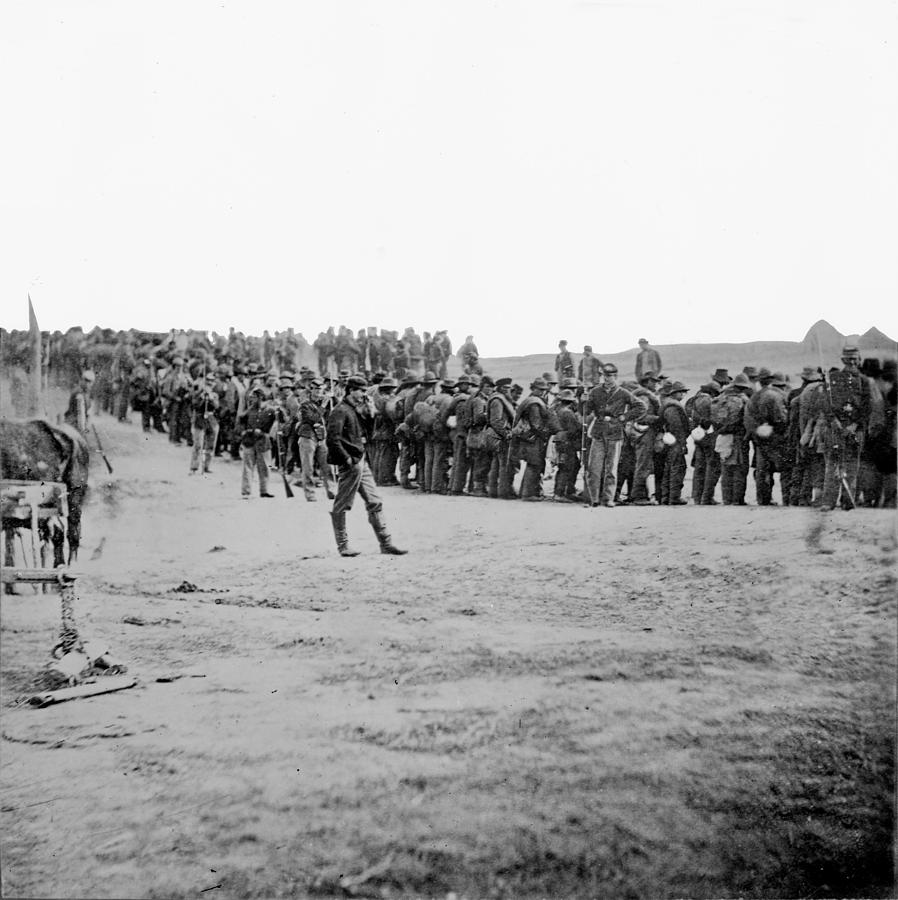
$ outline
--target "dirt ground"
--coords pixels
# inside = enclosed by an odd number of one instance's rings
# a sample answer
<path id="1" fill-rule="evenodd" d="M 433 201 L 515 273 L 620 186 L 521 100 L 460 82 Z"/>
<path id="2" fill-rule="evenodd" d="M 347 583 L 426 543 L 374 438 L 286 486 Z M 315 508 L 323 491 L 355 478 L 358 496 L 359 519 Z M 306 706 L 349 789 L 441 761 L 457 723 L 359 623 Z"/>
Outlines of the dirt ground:
<path id="1" fill-rule="evenodd" d="M 892 896 L 896 642 L 895 511 L 820 514 L 811 510 L 707 507 L 601 509 L 428 496 L 384 488 L 386 517 L 405 557 L 381 556 L 360 504 L 347 517 L 357 559 L 336 556 L 326 501 L 287 500 L 273 478 L 274 500 L 239 500 L 239 464 L 216 461 L 213 476 L 188 477 L 188 451 L 104 417 L 100 421 L 115 475 L 96 465 L 85 515 L 76 616 L 82 638 L 104 641 L 140 680 L 135 689 L 35 710 L 26 700 L 59 630 L 59 597 L 26 589 L 2 599 L 0 843 L 3 897 L 284 897 L 289 896 L 576 897 Z"/>

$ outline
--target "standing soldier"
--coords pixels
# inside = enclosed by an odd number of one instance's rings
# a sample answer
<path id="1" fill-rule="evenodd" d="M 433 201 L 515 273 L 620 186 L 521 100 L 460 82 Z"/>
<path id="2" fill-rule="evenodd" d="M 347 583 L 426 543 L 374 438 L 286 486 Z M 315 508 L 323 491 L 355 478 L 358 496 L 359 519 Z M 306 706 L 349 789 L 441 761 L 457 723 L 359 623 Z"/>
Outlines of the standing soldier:
<path id="1" fill-rule="evenodd" d="M 186 438 L 192 444 L 192 436 L 189 431 L 190 413 L 190 390 L 191 386 L 189 377 L 184 370 L 184 359 L 180 356 L 175 356 L 172 360 L 172 366 L 163 383 L 163 392 L 168 404 L 169 439 L 172 443 L 179 444 Z"/>
<path id="2" fill-rule="evenodd" d="M 639 346 L 639 351 L 636 359 L 635 372 L 636 380 L 640 382 L 644 374 L 650 371 L 657 373 L 662 372 L 662 364 L 660 356 L 656 350 L 650 346 L 648 341 L 644 338 L 640 338 L 638 342 Z"/>
<path id="3" fill-rule="evenodd" d="M 265 456 L 269 443 L 269 434 L 275 421 L 275 411 L 271 408 L 263 408 L 262 403 L 266 393 L 264 387 L 256 386 L 251 389 L 249 407 L 237 418 L 237 427 L 242 436 L 241 441 L 243 449 L 243 463 L 241 483 L 242 499 L 250 499 L 253 472 L 258 473 L 260 496 L 264 498 L 273 498 L 272 494 L 268 492 L 268 467 L 265 460 Z"/>
<path id="4" fill-rule="evenodd" d="M 219 398 L 215 390 L 216 375 L 210 372 L 195 385 L 191 401 L 193 440 L 189 474 L 198 473 L 202 458 L 202 470 L 204 474 L 210 473 L 212 455 L 217 441 L 219 429 Z"/>
<path id="5" fill-rule="evenodd" d="M 790 486 L 784 464 L 788 438 L 788 410 L 785 391 L 787 385 L 782 373 L 774 373 L 767 384 L 752 397 L 757 399 L 757 404 L 748 403 L 755 420 L 753 438 L 755 445 L 757 500 L 758 505 L 771 505 L 775 472 L 780 472 L 780 487 L 783 505 L 789 505 Z"/>
<path id="6" fill-rule="evenodd" d="M 790 506 L 810 506 L 813 500 L 815 481 L 814 465 L 817 455 L 808 445 L 808 441 L 802 441 L 801 407 L 803 395 L 816 384 L 822 382 L 822 372 L 814 367 L 806 365 L 801 374 L 802 385 L 791 392 L 788 399 L 788 424 L 786 444 L 786 452 L 792 461 L 792 469 L 790 483 Z M 822 471 L 821 469 L 818 487 L 822 487 Z"/>
<path id="7" fill-rule="evenodd" d="M 415 489 L 410 478 L 412 466 L 416 463 L 416 449 L 411 431 L 405 420 L 407 412 L 413 408 L 413 398 L 420 383 L 413 375 L 407 374 L 401 382 L 396 403 L 393 408 L 396 419 L 396 432 L 399 437 L 399 477 L 401 487 L 408 490 Z M 421 477 L 421 472 L 416 472 L 416 477 Z"/>
<path id="8" fill-rule="evenodd" d="M 695 443 L 692 461 L 693 471 L 692 496 L 694 505 L 716 505 L 714 494 L 720 475 L 720 459 L 715 450 L 716 435 L 711 420 L 711 406 L 714 398 L 719 395 L 721 388 L 717 382 L 711 381 L 701 386 L 693 398 L 685 404 L 692 431 L 692 436 Z"/>
<path id="9" fill-rule="evenodd" d="M 82 435 L 86 435 L 89 420 L 90 392 L 94 382 L 94 373 L 90 370 L 83 370 L 78 383 L 70 395 L 67 410 L 64 416 L 65 423 L 78 430 Z"/>
<path id="10" fill-rule="evenodd" d="M 486 484 L 488 475 L 489 461 L 486 450 L 487 405 L 495 387 L 494 380 L 485 374 L 480 380 L 479 390 L 471 397 L 466 408 L 466 445 L 471 462 L 473 486 L 470 495 L 478 497 L 487 497 Z"/>
<path id="11" fill-rule="evenodd" d="M 449 415 L 449 410 L 453 402 L 456 383 L 453 379 L 444 379 L 440 385 L 440 392 L 432 397 L 437 413 L 432 429 L 433 451 L 433 457 L 432 492 L 436 494 L 446 494 L 448 490 L 447 476 L 453 447 L 452 437 L 446 423 Z"/>
<path id="12" fill-rule="evenodd" d="M 381 380 L 373 397 L 373 402 L 375 411 L 372 435 L 374 465 L 372 467 L 375 483 L 379 485 L 398 485 L 396 477 L 396 465 L 398 458 L 395 430 L 395 423 L 389 411 L 391 400 L 395 405 L 395 392 L 398 384 L 393 377 L 388 375 Z"/>
<path id="13" fill-rule="evenodd" d="M 554 371 L 560 383 L 563 378 L 573 376 L 573 364 L 571 356 L 567 348 L 567 340 L 560 340 L 558 344 L 559 352 L 556 356 L 555 360 Z"/>
<path id="14" fill-rule="evenodd" d="M 463 364 L 463 369 L 466 374 L 482 374 L 479 363 L 479 352 L 472 335 L 467 335 L 464 345 L 456 352 Z"/>
<path id="15" fill-rule="evenodd" d="M 675 381 L 667 387 L 661 408 L 661 424 L 663 428 L 664 460 L 660 501 L 664 505 L 685 505 L 687 501 L 681 497 L 687 467 L 686 463 L 687 441 L 690 429 L 688 417 L 683 406 L 683 402 L 687 389 L 680 381 Z"/>
<path id="16" fill-rule="evenodd" d="M 648 489 L 648 476 L 655 474 L 655 496 L 659 497 L 663 475 L 663 453 L 661 466 L 655 466 L 656 452 L 656 443 L 662 433 L 661 410 L 662 402 L 657 390 L 660 380 L 654 371 L 646 371 L 639 381 L 639 387 L 632 392 L 646 405 L 646 411 L 633 426 L 634 438 L 635 461 L 631 499 L 634 505 L 651 505 Z"/>
<path id="17" fill-rule="evenodd" d="M 745 432 L 744 417 L 748 399 L 754 392 L 751 383 L 746 375 L 740 372 L 724 390 L 712 401 L 711 418 L 717 435 L 715 449 L 721 461 L 721 481 L 724 505 L 745 505 L 745 494 L 748 471 L 748 440 Z"/>
<path id="18" fill-rule="evenodd" d="M 511 377 L 502 377 L 496 380 L 496 391 L 490 396 L 487 406 L 487 425 L 484 437 L 485 443 L 485 454 L 488 461 L 487 490 L 488 496 L 495 499 L 515 499 L 511 467 L 509 459 L 511 432 L 515 416 L 515 408 L 510 397 Z"/>
<path id="19" fill-rule="evenodd" d="M 557 455 L 557 466 L 553 498 L 555 502 L 573 503 L 576 492 L 576 479 L 580 465 L 580 448 L 582 428 L 582 420 L 576 410 L 577 397 L 574 391 L 568 388 L 563 388 L 558 395 L 556 402 L 556 411 L 559 429 L 555 436 L 555 443 Z"/>
<path id="20" fill-rule="evenodd" d="M 878 436 L 884 425 L 884 411 L 882 394 L 875 387 L 871 380 L 859 371 L 860 355 L 856 347 L 846 346 L 842 352 L 843 369 L 830 373 L 830 382 L 825 393 L 826 403 L 823 416 L 825 425 L 824 478 L 822 508 L 833 510 L 841 498 L 843 509 L 854 506 L 860 456 L 866 439 Z"/>
<path id="21" fill-rule="evenodd" d="M 592 508 L 602 505 L 613 508 L 617 472 L 625 423 L 638 421 L 647 411 L 647 404 L 641 399 L 617 384 L 617 366 L 607 363 L 603 370 L 603 383 L 593 388 L 586 397 L 585 414 L 593 416 L 590 428 L 590 443 L 586 469 L 587 492 Z"/>
<path id="22" fill-rule="evenodd" d="M 594 356 L 591 345 L 585 345 L 583 349 L 583 356 L 579 362 L 577 376 L 579 380 L 584 386 L 587 392 L 602 382 L 603 363 L 598 357 Z"/>
<path id="23" fill-rule="evenodd" d="M 314 503 L 317 499 L 315 492 L 315 469 L 317 465 L 329 500 L 335 497 L 331 488 L 330 469 L 327 461 L 326 426 L 323 406 L 324 396 L 322 379 L 313 379 L 308 397 L 300 403 L 298 413 L 296 427 L 304 496 L 307 501 Z"/>
<path id="24" fill-rule="evenodd" d="M 558 429 L 557 418 L 551 414 L 546 402 L 550 387 L 544 378 L 538 377 L 530 385 L 531 393 L 524 399 L 516 410 L 512 434 L 512 444 L 509 456 L 511 460 L 523 460 L 526 464 L 521 483 L 520 500 L 535 502 L 542 500 L 541 491 L 541 482 L 546 460 L 546 451 L 548 440 Z"/>
<path id="25" fill-rule="evenodd" d="M 448 494 L 457 496 L 463 494 L 471 467 L 466 444 L 468 423 L 466 417 L 466 412 L 470 398 L 469 394 L 472 387 L 479 387 L 479 377 L 462 374 L 456 384 L 456 392 L 446 410 L 446 423 L 453 448 L 453 464 Z"/>
<path id="26" fill-rule="evenodd" d="M 357 493 L 361 495 L 367 509 L 369 521 L 379 541 L 381 554 L 402 555 L 407 552 L 396 547 L 393 543 L 382 514 L 382 503 L 365 456 L 365 440 L 363 426 L 360 418 L 366 407 L 367 382 L 362 376 L 354 375 L 347 380 L 347 393 L 328 418 L 327 429 L 328 461 L 338 467 L 337 491 L 331 515 L 338 552 L 344 557 L 355 557 L 359 552 L 349 547 L 346 526 L 346 514 L 351 508 Z"/>

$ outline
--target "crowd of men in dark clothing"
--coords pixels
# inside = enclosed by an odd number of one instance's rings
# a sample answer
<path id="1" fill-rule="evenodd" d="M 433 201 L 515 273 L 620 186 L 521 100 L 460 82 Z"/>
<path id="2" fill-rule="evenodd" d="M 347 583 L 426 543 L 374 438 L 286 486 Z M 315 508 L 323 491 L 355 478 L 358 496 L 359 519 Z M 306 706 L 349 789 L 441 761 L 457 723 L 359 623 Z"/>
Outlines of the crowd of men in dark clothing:
<path id="1" fill-rule="evenodd" d="M 591 506 L 743 504 L 753 471 L 757 504 L 895 506 L 895 359 L 862 359 L 856 347 L 843 348 L 842 367 L 827 372 L 807 366 L 795 385 L 778 372 L 748 366 L 734 376 L 720 367 L 687 400 L 688 387 L 665 377 L 659 353 L 641 338 L 632 379 L 619 380 L 616 367 L 602 362 L 587 344 L 576 368 L 563 340 L 552 372 L 544 372 L 524 387 L 506 376 L 484 373 L 471 335 L 457 352 L 464 373 L 455 380 L 447 375 L 452 348 L 445 331 L 414 333 L 340 328 L 321 333 L 314 344 L 318 369 L 296 364 L 299 337 L 278 333 L 275 340 L 247 338 L 232 330 L 230 336 L 118 334 L 115 339 L 81 341 L 78 361 L 63 359 L 86 374 L 72 395 L 67 420 L 81 425 L 90 406 L 125 419 L 139 412 L 145 431 L 165 432 L 172 443 L 192 446 L 190 471 L 208 471 L 215 457 L 243 461 L 242 494 L 248 496 L 256 479 L 262 496 L 269 496 L 268 473 L 272 464 L 297 481 L 309 501 L 320 484 L 333 494 L 327 443 L 328 420 L 347 393 L 349 378 L 365 378 L 365 403 L 358 411 L 373 483 L 438 494 L 583 504 Z M 690 499 L 683 495 L 689 461 L 693 470 Z"/>
<path id="2" fill-rule="evenodd" d="M 298 371 L 267 371 L 259 364 L 223 361 L 212 366 L 203 352 L 141 360 L 130 373 L 129 398 L 147 430 L 167 431 L 169 441 L 193 446 L 190 471 L 208 471 L 215 456 L 243 461 L 242 494 L 248 497 L 255 479 L 262 496 L 271 496 L 268 472 L 273 465 L 295 480 L 310 502 L 320 485 L 333 496 L 327 437 L 328 423 L 335 408 L 347 396 L 349 380 L 364 378 L 364 402 L 357 411 L 364 435 L 365 456 L 375 484 L 444 495 L 586 504 L 591 507 L 625 505 L 683 505 L 690 448 L 692 472 L 691 501 L 697 505 L 745 505 L 749 476 L 753 471 L 758 505 L 895 506 L 895 360 L 863 360 L 855 347 L 843 348 L 843 367 L 827 372 L 807 366 L 796 386 L 769 369 L 748 367 L 734 376 L 720 367 L 689 398 L 687 386 L 663 376 L 659 354 L 642 340 L 633 379 L 619 380 L 616 366 L 602 363 L 586 346 L 576 373 L 562 341 L 554 370 L 535 377 L 526 390 L 508 377 L 483 374 L 470 336 L 462 375 L 455 380 L 432 369 L 358 374 L 346 369 L 324 376 L 302 365 Z"/>

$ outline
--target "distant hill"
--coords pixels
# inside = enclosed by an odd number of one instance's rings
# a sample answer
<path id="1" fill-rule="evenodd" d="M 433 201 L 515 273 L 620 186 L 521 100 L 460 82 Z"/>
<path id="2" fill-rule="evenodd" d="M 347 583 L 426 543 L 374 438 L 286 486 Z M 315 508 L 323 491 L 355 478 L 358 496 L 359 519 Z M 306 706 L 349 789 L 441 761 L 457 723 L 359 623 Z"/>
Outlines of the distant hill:
<path id="1" fill-rule="evenodd" d="M 662 360 L 664 373 L 673 379 L 683 381 L 691 392 L 708 381 L 716 368 L 727 368 L 731 376 L 749 365 L 759 368 L 763 366 L 782 373 L 794 384 L 800 383 L 799 373 L 805 365 L 840 366 L 841 349 L 851 337 L 863 354 L 882 358 L 898 356 L 897 344 L 877 329 L 872 327 L 863 336 L 844 336 L 823 319 L 813 325 L 801 342 L 776 341 L 765 342 L 654 345 Z M 553 353 L 519 357 L 481 358 L 484 371 L 495 377 L 509 376 L 526 389 L 535 377 L 553 370 L 555 357 Z M 620 381 L 633 379 L 638 346 L 629 350 L 613 354 L 596 353 L 605 362 L 612 362 L 619 367 Z M 572 354 L 575 370 L 582 354 Z"/>

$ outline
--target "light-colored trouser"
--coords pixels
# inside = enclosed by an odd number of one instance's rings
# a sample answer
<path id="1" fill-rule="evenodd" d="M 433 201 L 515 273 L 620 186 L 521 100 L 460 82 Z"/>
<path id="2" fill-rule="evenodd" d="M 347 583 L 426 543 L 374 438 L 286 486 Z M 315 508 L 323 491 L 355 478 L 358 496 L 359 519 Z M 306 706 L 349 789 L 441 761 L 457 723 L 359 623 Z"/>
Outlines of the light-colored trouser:
<path id="1" fill-rule="evenodd" d="M 337 474 L 337 490 L 332 513 L 337 515 L 349 511 L 352 507 L 356 494 L 360 494 L 368 512 L 379 512 L 382 508 L 382 501 L 377 491 L 373 474 L 364 456 L 359 462 L 351 466 L 339 466 Z"/>
<path id="2" fill-rule="evenodd" d="M 605 438 L 592 438 L 589 450 L 587 469 L 588 492 L 592 502 L 613 502 L 616 483 L 616 473 L 622 446 L 622 440 L 609 440 Z"/>
<path id="3" fill-rule="evenodd" d="M 219 422 L 209 419 L 202 425 L 193 427 L 193 445 L 190 466 L 191 471 L 198 471 L 202 457 L 203 470 L 209 469 L 213 451 L 216 445 L 219 429 Z"/>
<path id="4" fill-rule="evenodd" d="M 268 493 L 268 466 L 265 459 L 265 448 L 259 448 L 243 446 L 243 464 L 241 480 L 241 493 L 248 496 L 251 492 L 252 475 L 254 470 L 258 473 L 260 494 Z"/>
<path id="5" fill-rule="evenodd" d="M 330 490 L 331 472 L 327 460 L 327 450 L 325 442 L 312 437 L 302 437 L 298 439 L 303 490 L 307 495 L 314 492 L 314 469 L 316 461 L 326 490 Z"/>

